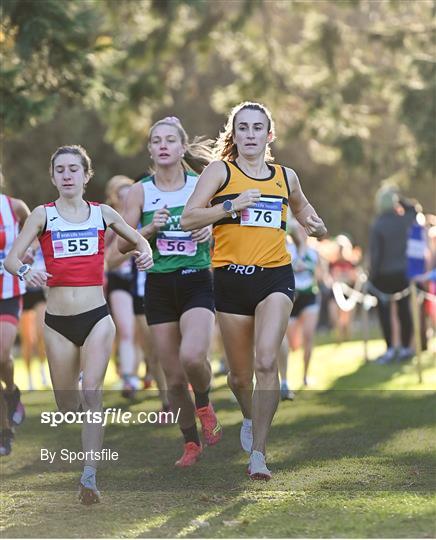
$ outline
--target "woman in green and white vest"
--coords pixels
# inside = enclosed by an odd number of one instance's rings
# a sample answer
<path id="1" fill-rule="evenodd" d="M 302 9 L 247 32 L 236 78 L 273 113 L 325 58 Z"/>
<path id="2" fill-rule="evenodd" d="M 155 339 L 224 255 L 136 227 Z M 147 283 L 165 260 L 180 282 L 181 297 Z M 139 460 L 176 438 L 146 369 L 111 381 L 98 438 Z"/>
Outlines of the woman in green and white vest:
<path id="1" fill-rule="evenodd" d="M 308 373 L 313 347 L 314 338 L 319 316 L 320 304 L 318 282 L 321 276 L 320 259 L 318 252 L 307 244 L 307 236 L 304 230 L 296 220 L 291 220 L 289 231 L 293 242 L 287 241 L 288 249 L 292 257 L 295 280 L 296 297 L 288 326 L 287 333 L 292 350 L 298 348 L 300 331 L 303 350 L 304 367 L 303 374 L 303 385 L 308 386 Z"/>
<path id="2" fill-rule="evenodd" d="M 128 224 L 142 223 L 140 233 L 152 244 L 154 265 L 148 273 L 145 288 L 144 300 L 146 317 L 151 330 L 155 351 L 165 373 L 168 385 L 168 396 L 173 413 L 178 416 L 178 422 L 184 437 L 184 453 L 175 465 L 182 467 L 194 465 L 202 451 L 195 418 L 197 414 L 201 423 L 204 441 L 208 445 L 216 444 L 221 439 L 222 430 L 209 399 L 211 368 L 207 356 L 214 328 L 214 304 L 212 275 L 210 269 L 210 227 L 188 232 L 181 231 L 180 222 L 181 214 L 198 180 L 197 175 L 210 160 L 212 155 L 208 144 L 195 140 L 190 145 L 187 134 L 177 117 L 168 117 L 155 123 L 150 130 L 148 147 L 154 166 L 154 172 L 143 178 L 129 190 L 124 216 Z M 188 383 L 193 387 L 195 404 L 189 392 Z"/>

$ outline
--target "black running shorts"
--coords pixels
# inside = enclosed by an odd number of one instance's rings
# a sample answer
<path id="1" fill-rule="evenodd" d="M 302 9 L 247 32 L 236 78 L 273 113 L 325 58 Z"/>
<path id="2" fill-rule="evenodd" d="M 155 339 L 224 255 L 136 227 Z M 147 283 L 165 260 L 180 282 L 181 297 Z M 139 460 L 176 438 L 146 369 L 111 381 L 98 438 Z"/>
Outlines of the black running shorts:
<path id="1" fill-rule="evenodd" d="M 111 273 L 110 271 L 107 275 L 107 297 L 109 297 L 111 293 L 117 290 L 121 290 L 131 294 L 132 286 L 132 280 L 131 276 L 123 277 L 115 273 Z"/>
<path id="2" fill-rule="evenodd" d="M 35 306 L 39 303 L 45 303 L 46 299 L 43 288 L 33 288 L 27 290 L 23 297 L 23 311 L 33 310 Z"/>
<path id="3" fill-rule="evenodd" d="M 22 310 L 22 296 L 17 296 L 7 299 L 0 299 L 0 322 L 8 322 L 16 326 L 18 325 L 19 320 Z"/>
<path id="4" fill-rule="evenodd" d="M 133 295 L 133 308 L 134 314 L 135 316 L 140 315 L 144 316 L 144 297 L 142 296 Z"/>
<path id="5" fill-rule="evenodd" d="M 202 307 L 214 312 L 213 286 L 212 275 L 209 269 L 182 269 L 177 271 L 165 273 L 148 273 L 145 285 L 144 305 L 146 318 L 149 325 L 179 321 L 183 313 L 193 308 Z"/>
<path id="6" fill-rule="evenodd" d="M 318 306 L 317 296 L 313 293 L 296 292 L 296 296 L 291 314 L 291 318 L 298 318 L 301 313 L 307 308 L 315 306 Z"/>
<path id="7" fill-rule="evenodd" d="M 257 305 L 272 293 L 281 292 L 293 301 L 294 297 L 295 281 L 292 265 L 269 268 L 260 267 L 252 265 L 240 265 L 232 264 L 214 269 L 215 309 L 220 312 L 253 316 Z"/>

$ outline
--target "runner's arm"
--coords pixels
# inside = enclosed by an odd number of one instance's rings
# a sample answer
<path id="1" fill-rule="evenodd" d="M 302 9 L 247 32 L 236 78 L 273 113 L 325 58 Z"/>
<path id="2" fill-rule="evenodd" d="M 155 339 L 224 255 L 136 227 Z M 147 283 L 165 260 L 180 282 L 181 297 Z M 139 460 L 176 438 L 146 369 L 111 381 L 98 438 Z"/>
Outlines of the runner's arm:
<path id="1" fill-rule="evenodd" d="M 297 175 L 293 169 L 285 168 L 287 181 L 289 189 L 289 206 L 294 216 L 304 229 L 309 236 L 313 236 L 320 238 L 326 236 L 327 230 L 323 221 L 309 202 L 303 192 Z"/>
<path id="2" fill-rule="evenodd" d="M 15 275 L 21 266 L 23 266 L 23 260 L 29 247 L 42 231 L 45 225 L 46 217 L 44 206 L 39 206 L 34 209 L 25 222 L 18 236 L 15 240 L 5 260 L 5 267 L 8 272 Z"/>
<path id="3" fill-rule="evenodd" d="M 12 198 L 11 201 L 13 210 L 15 214 L 18 219 L 20 227 L 20 231 L 22 229 L 26 220 L 30 214 L 31 213 L 28 207 L 25 202 L 19 199 Z"/>
<path id="4" fill-rule="evenodd" d="M 152 254 L 151 248 L 147 240 L 125 221 L 121 215 L 109 206 L 105 204 L 101 205 L 103 217 L 108 227 L 114 230 L 121 238 L 125 242 L 119 241 L 118 246 L 119 250 L 124 254 L 133 250 L 148 253 L 151 258 Z"/>
<path id="5" fill-rule="evenodd" d="M 221 161 L 216 161 L 209 164 L 201 174 L 194 190 L 186 204 L 181 219 L 181 226 L 184 231 L 189 231 L 203 228 L 216 222 L 228 215 L 223 209 L 222 204 L 218 204 L 213 207 L 209 206 L 210 201 L 219 189 L 225 182 L 227 174 L 225 164 Z"/>
<path id="6" fill-rule="evenodd" d="M 132 227 L 136 229 L 141 220 L 143 206 L 144 194 L 142 183 L 136 183 L 129 189 L 122 214 L 123 219 Z M 156 235 L 157 230 L 153 222 L 140 228 L 139 232 L 145 239 L 150 240 Z M 169 211 L 165 208 L 158 211 L 159 212 L 169 216 Z M 120 238 L 118 241 L 121 247 L 126 244 Z"/>

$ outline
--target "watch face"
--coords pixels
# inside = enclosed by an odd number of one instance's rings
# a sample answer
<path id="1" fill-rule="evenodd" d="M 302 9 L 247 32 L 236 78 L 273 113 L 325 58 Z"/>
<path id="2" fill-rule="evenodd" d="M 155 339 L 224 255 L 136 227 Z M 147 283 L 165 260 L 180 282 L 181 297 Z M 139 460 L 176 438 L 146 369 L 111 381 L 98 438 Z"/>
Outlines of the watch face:
<path id="1" fill-rule="evenodd" d="M 27 272 L 30 268 L 31 267 L 27 264 L 23 264 L 18 270 L 17 273 L 20 277 L 21 276 Z"/>
<path id="2" fill-rule="evenodd" d="M 233 207 L 232 202 L 233 201 L 227 200 L 223 202 L 223 209 L 227 212 L 231 212 Z"/>

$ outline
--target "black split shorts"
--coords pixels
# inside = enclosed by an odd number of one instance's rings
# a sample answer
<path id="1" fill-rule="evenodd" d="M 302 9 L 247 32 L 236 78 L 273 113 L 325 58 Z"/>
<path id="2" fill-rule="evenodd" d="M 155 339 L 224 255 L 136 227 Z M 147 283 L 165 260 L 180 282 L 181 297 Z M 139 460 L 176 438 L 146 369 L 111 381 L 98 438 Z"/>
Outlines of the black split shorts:
<path id="1" fill-rule="evenodd" d="M 121 290 L 131 294 L 132 284 L 132 280 L 131 276 L 121 276 L 114 272 L 109 272 L 107 275 L 107 297 L 109 297 L 111 293 L 117 290 Z"/>
<path id="2" fill-rule="evenodd" d="M 32 310 L 36 307 L 37 304 L 42 303 L 46 303 L 46 297 L 43 288 L 32 288 L 27 290 L 23 297 L 23 311 L 27 311 Z"/>
<path id="3" fill-rule="evenodd" d="M 144 316 L 144 297 L 142 296 L 133 295 L 133 307 L 134 315 L 137 316 L 139 315 Z"/>
<path id="4" fill-rule="evenodd" d="M 7 322 L 17 326 L 21 315 L 23 302 L 22 296 L 16 296 L 11 298 L 5 299 L 0 299 L 0 321 Z"/>
<path id="5" fill-rule="evenodd" d="M 293 301 L 295 290 L 295 282 L 292 264 L 271 268 L 267 268 L 251 265 L 241 265 L 231 264 L 223 267 L 215 268 L 214 273 L 215 305 L 218 312 L 253 316 L 257 305 L 273 292 L 281 292 Z"/>
<path id="6" fill-rule="evenodd" d="M 210 269 L 192 269 L 188 268 L 166 273 L 148 273 L 145 285 L 144 304 L 147 321 L 150 325 L 179 321 L 183 313 L 193 308 L 202 307 L 214 312 L 214 303 L 212 275 Z"/>
<path id="7" fill-rule="evenodd" d="M 298 318 L 299 316 L 305 309 L 310 308 L 318 307 L 318 297 L 313 293 L 309 293 L 297 292 L 292 312 L 290 318 Z"/>

